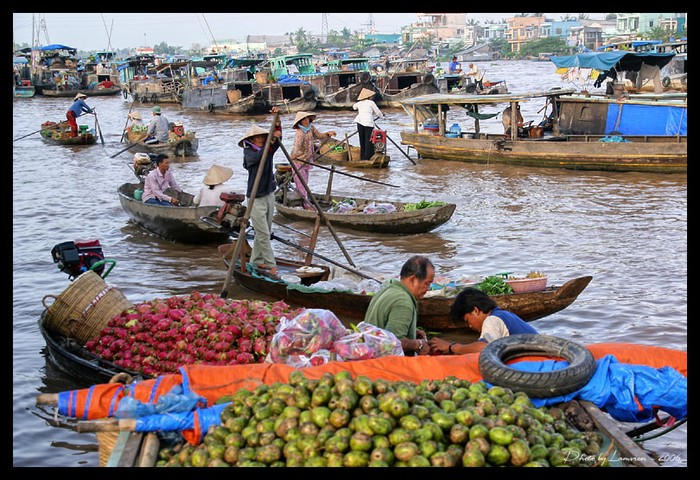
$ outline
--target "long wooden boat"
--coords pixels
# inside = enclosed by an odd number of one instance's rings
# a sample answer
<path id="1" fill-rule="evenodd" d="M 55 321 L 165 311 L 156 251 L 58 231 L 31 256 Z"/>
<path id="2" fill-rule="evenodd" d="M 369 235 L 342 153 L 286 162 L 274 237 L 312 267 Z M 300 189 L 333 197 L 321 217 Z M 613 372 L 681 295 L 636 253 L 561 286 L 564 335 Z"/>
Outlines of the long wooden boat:
<path id="1" fill-rule="evenodd" d="M 240 269 L 236 266 L 233 270 L 233 276 L 238 284 L 252 291 L 258 292 L 300 307 L 329 309 L 342 319 L 351 319 L 356 323 L 363 318 L 373 296 L 349 291 L 330 291 L 319 289 L 295 287 L 282 280 L 276 281 Z M 493 299 L 501 308 L 514 312 L 527 322 L 533 321 L 555 313 L 564 309 L 573 303 L 592 280 L 592 276 L 582 276 L 570 280 L 559 286 L 550 286 L 541 291 L 516 294 L 493 295 Z M 419 300 L 419 326 L 425 330 L 447 333 L 456 333 L 476 338 L 476 334 L 463 323 L 452 322 L 449 313 L 455 297 L 433 296 Z M 304 266 L 303 262 L 278 259 L 278 277 L 288 274 L 296 274 L 296 269 Z M 327 279 L 324 275 L 310 285 Z"/>
<path id="2" fill-rule="evenodd" d="M 287 114 L 302 111 L 312 111 L 316 108 L 318 101 L 316 93 L 311 84 L 298 81 L 299 82 L 272 83 L 260 84 L 263 96 L 269 106 L 279 108 L 281 112 Z"/>
<path id="3" fill-rule="evenodd" d="M 428 71 L 428 58 L 405 58 L 390 62 L 389 69 L 381 74 L 374 77 L 377 89 L 381 93 L 374 102 L 381 108 L 401 108 L 401 103 L 410 98 L 439 92 L 434 75 Z"/>
<path id="4" fill-rule="evenodd" d="M 200 111 L 216 114 L 262 114 L 270 111 L 270 107 L 263 95 L 261 86 L 257 83 L 234 81 L 223 84 L 205 85 L 186 88 L 182 93 L 182 109 Z"/>
<path id="5" fill-rule="evenodd" d="M 89 89 L 85 88 L 73 89 L 50 89 L 45 87 L 42 91 L 42 96 L 53 97 L 74 97 L 79 93 L 83 93 L 89 97 L 100 96 L 110 96 L 119 94 L 121 91 L 121 86 L 117 85 L 112 85 L 114 86 Z"/>
<path id="6" fill-rule="evenodd" d="M 183 157 L 196 156 L 199 144 L 199 141 L 195 132 L 186 131 L 180 134 L 176 133 L 172 129 L 169 133 L 169 141 L 166 143 L 144 144 L 143 141 L 147 135 L 145 131 L 129 132 L 124 136 L 124 141 L 133 146 L 130 150 L 134 152 L 162 154 L 166 154 L 170 157 Z"/>
<path id="7" fill-rule="evenodd" d="M 31 98 L 35 96 L 36 88 L 32 85 L 13 85 L 13 98 Z"/>
<path id="8" fill-rule="evenodd" d="M 451 203 L 415 210 L 404 210 L 408 202 L 390 201 L 352 197 L 357 207 L 346 213 L 334 213 L 326 210 L 324 214 L 334 227 L 339 227 L 366 232 L 394 234 L 408 234 L 425 233 L 435 229 L 449 220 L 456 209 L 456 204 Z M 285 200 L 285 196 L 277 195 L 276 211 L 290 220 L 315 222 L 318 212 L 303 209 L 300 198 L 293 199 L 288 195 Z M 349 199 L 349 197 L 333 195 L 329 197 L 319 194 L 314 194 L 322 208 L 329 207 Z M 389 213 L 363 213 L 363 208 L 373 204 L 380 205 L 392 205 L 397 210 Z"/>
<path id="9" fill-rule="evenodd" d="M 231 237 L 230 232 L 224 228 L 202 220 L 202 218 L 216 218 L 219 208 L 215 206 L 165 206 L 148 204 L 134 198 L 135 190 L 144 188 L 141 183 L 124 183 L 118 189 L 119 200 L 123 209 L 133 221 L 147 230 L 168 240 L 192 244 L 222 243 Z"/>
<path id="10" fill-rule="evenodd" d="M 316 92 L 318 99 L 318 109 L 352 110 L 353 105 L 357 102 L 357 98 L 362 89 L 368 89 L 380 93 L 373 81 L 368 58 L 353 57 L 349 58 L 331 60 L 321 67 L 321 71 L 306 75 L 299 75 L 299 77 L 311 83 Z"/>
<path id="11" fill-rule="evenodd" d="M 687 122 L 687 103 L 673 100 L 652 102 L 635 99 L 608 99 L 596 109 L 592 99 L 585 104 L 587 108 L 578 107 L 577 117 L 564 125 L 566 111 L 572 111 L 563 106 L 573 89 L 553 89 L 547 91 L 500 95 L 431 94 L 406 100 L 402 105 L 414 118 L 413 130 L 401 132 L 402 144 L 412 146 L 421 158 L 459 161 L 473 163 L 497 163 L 513 165 L 589 170 L 655 172 L 660 173 L 687 173 Z M 516 107 L 519 103 L 544 98 L 548 104 L 553 106 L 553 129 L 551 133 L 541 131 L 539 135 L 520 138 L 515 128 L 509 137 L 501 133 L 482 133 L 480 122 L 491 120 L 499 113 L 487 114 L 479 113 L 479 107 L 499 105 Z M 576 124 L 600 125 L 604 128 L 612 122 L 622 128 L 615 118 L 609 120 L 612 111 L 620 112 L 626 108 L 633 109 L 635 105 L 654 108 L 654 114 L 646 116 L 657 124 L 671 124 L 673 132 L 665 134 L 651 133 L 630 128 L 630 132 L 608 130 L 604 133 L 587 132 L 579 134 L 568 132 Z M 474 132 L 462 132 L 461 137 L 451 138 L 447 135 L 448 114 L 461 110 L 453 107 L 464 107 L 475 120 Z M 438 117 L 438 131 L 428 131 L 421 128 L 427 117 Z M 430 114 L 436 106 L 437 115 Z"/>

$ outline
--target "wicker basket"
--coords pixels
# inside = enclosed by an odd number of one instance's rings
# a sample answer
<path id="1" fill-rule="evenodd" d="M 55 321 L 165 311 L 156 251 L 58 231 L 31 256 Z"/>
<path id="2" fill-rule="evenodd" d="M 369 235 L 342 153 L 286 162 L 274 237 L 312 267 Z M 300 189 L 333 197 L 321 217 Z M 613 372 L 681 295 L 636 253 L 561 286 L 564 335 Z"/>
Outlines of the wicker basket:
<path id="1" fill-rule="evenodd" d="M 47 329 L 59 333 L 75 340 L 82 344 L 98 336 L 100 331 L 104 328 L 113 317 L 134 306 L 117 288 L 106 284 L 102 277 L 93 271 L 88 271 L 78 276 L 59 296 L 47 295 L 41 301 L 47 310 L 45 320 Z M 47 306 L 46 299 L 54 298 L 54 302 Z"/>
<path id="2" fill-rule="evenodd" d="M 358 146 L 352 146 L 351 144 L 350 149 L 349 158 L 347 158 L 351 161 L 356 161 L 361 160 L 361 148 Z"/>
<path id="3" fill-rule="evenodd" d="M 319 161 L 345 162 L 348 161 L 348 154 L 345 146 L 343 142 L 333 139 L 332 139 L 321 145 L 319 149 Z"/>

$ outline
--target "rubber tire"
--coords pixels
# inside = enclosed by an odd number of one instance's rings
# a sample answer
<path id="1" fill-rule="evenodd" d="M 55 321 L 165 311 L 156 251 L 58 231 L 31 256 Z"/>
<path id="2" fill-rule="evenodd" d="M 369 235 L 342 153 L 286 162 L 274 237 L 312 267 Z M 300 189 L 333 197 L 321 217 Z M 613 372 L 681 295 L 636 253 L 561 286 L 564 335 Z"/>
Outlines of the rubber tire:
<path id="1" fill-rule="evenodd" d="M 207 107 L 207 111 L 210 113 L 214 111 L 214 106 L 211 102 Z"/>
<path id="2" fill-rule="evenodd" d="M 476 93 L 477 88 L 476 85 L 477 84 L 468 84 L 465 88 L 466 93 L 471 94 L 472 94 Z"/>
<path id="3" fill-rule="evenodd" d="M 435 80 L 435 78 L 433 74 L 432 73 L 428 73 L 424 75 L 422 81 L 423 84 L 429 84 L 434 82 Z"/>
<path id="4" fill-rule="evenodd" d="M 359 78 L 361 83 L 365 84 L 371 81 L 371 74 L 368 72 L 362 72 Z"/>
<path id="5" fill-rule="evenodd" d="M 663 87 L 667 88 L 671 86 L 671 81 L 670 77 L 666 76 L 667 77 L 663 77 L 662 82 L 661 81 Z"/>
<path id="6" fill-rule="evenodd" d="M 314 91 L 311 89 L 304 92 L 303 96 L 305 100 L 310 100 L 314 99 L 316 95 Z"/>
<path id="7" fill-rule="evenodd" d="M 128 93 L 126 89 L 124 89 L 122 90 L 123 98 L 126 100 L 128 97 Z"/>
<path id="8" fill-rule="evenodd" d="M 147 98 L 146 95 L 143 95 L 140 99 L 140 101 L 142 104 L 147 102 Z"/>
<path id="9" fill-rule="evenodd" d="M 536 334 L 515 334 L 492 341 L 481 352 L 479 358 L 479 368 L 484 381 L 515 391 L 522 391 L 532 398 L 545 398 L 561 396 L 577 391 L 591 379 L 596 369 L 596 362 L 591 352 L 583 346 L 569 340 L 552 336 Z M 505 364 L 510 360 L 518 357 L 534 355 L 566 359 L 570 364 L 562 369 L 545 372 L 529 372 L 514 369 Z"/>
<path id="10" fill-rule="evenodd" d="M 153 93 L 150 98 L 151 102 L 151 103 L 155 104 L 158 103 L 158 95 L 155 93 Z"/>

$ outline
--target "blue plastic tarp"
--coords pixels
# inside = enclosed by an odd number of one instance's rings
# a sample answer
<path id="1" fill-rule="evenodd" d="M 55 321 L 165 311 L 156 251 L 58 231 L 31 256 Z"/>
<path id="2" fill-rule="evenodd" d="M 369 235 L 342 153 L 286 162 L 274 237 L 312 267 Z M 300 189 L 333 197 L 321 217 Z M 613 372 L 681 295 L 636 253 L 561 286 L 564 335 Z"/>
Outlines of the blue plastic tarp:
<path id="1" fill-rule="evenodd" d="M 643 365 L 622 364 L 612 354 L 596 360 L 596 370 L 593 376 L 585 386 L 570 394 L 542 399 L 531 399 L 537 407 L 554 405 L 575 399 L 590 401 L 617 420 L 624 422 L 645 422 L 655 419 L 655 407 L 678 419 L 685 418 L 688 412 L 687 385 L 687 378 L 671 367 L 663 367 L 659 369 Z M 570 364 L 566 361 L 545 360 L 547 361 L 523 361 L 508 365 L 513 369 L 532 372 L 544 372 L 562 369 Z"/>
<path id="2" fill-rule="evenodd" d="M 69 50 L 76 50 L 76 48 L 63 45 L 59 44 L 50 44 L 52 45 L 41 46 L 36 48 L 36 50 L 44 51 L 51 50 L 62 50 L 60 49 Z"/>
<path id="3" fill-rule="evenodd" d="M 640 71 L 642 64 L 657 66 L 661 68 L 670 62 L 676 53 L 655 53 L 649 52 L 641 53 L 622 51 L 611 51 L 607 52 L 597 52 L 583 53 L 567 56 L 553 56 L 549 59 L 554 63 L 557 68 L 589 68 L 601 71 L 606 71 L 615 66 L 620 71 Z"/>
<path id="4" fill-rule="evenodd" d="M 621 104 L 610 104 L 608 109 L 605 132 L 616 131 L 623 135 L 687 135 L 687 107 L 679 106 L 639 105 L 619 103 Z"/>

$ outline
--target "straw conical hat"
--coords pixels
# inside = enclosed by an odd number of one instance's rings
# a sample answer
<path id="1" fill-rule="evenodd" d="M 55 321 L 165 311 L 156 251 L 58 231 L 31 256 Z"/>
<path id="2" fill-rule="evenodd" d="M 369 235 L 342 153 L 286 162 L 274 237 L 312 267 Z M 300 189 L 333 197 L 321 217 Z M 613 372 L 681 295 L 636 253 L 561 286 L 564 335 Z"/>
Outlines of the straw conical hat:
<path id="1" fill-rule="evenodd" d="M 88 98 L 86 94 L 81 93 L 77 93 L 74 99 L 75 100 L 84 98 Z"/>
<path id="2" fill-rule="evenodd" d="M 129 117 L 135 120 L 142 120 L 142 118 L 139 112 L 133 112 L 128 114 Z"/>
<path id="3" fill-rule="evenodd" d="M 359 94 L 357 100 L 358 98 L 358 101 L 366 99 L 371 98 L 375 95 L 375 92 L 369 89 L 363 88 Z"/>
<path id="4" fill-rule="evenodd" d="M 217 185 L 223 183 L 229 179 L 233 174 L 233 170 L 230 168 L 218 165 L 212 165 L 209 169 L 203 180 L 203 184 L 210 186 Z"/>
<path id="5" fill-rule="evenodd" d="M 260 135 L 264 135 L 268 136 L 269 132 L 262 128 L 254 124 L 248 129 L 248 130 L 238 143 L 239 147 L 243 147 L 243 142 L 248 139 L 254 136 Z"/>
<path id="6" fill-rule="evenodd" d="M 315 114 L 311 112 L 299 111 L 296 115 L 293 123 L 292 128 L 298 129 L 298 123 L 302 120 L 307 117 L 312 117 L 311 121 L 315 120 L 316 116 Z"/>

